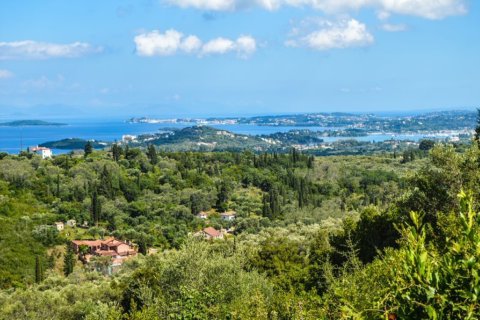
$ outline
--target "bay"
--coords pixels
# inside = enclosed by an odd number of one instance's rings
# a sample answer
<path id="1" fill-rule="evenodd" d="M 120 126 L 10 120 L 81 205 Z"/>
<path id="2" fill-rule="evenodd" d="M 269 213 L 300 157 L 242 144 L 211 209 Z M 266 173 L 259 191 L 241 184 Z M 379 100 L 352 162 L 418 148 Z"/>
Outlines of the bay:
<path id="1" fill-rule="evenodd" d="M 0 127 L 0 152 L 18 153 L 22 147 L 23 151 L 28 147 L 35 146 L 48 141 L 55 141 L 68 138 L 92 139 L 111 142 L 122 140 L 122 135 L 136 135 L 154 133 L 166 128 L 181 128 L 192 126 L 192 123 L 164 123 L 160 124 L 140 123 L 130 123 L 120 120 L 80 120 L 72 121 L 70 118 L 69 121 L 61 121 L 69 124 L 65 126 L 46 126 Z M 259 135 L 266 135 L 278 132 L 285 132 L 297 129 L 308 129 L 314 131 L 323 131 L 336 128 L 318 127 L 300 127 L 290 126 L 286 127 L 274 126 L 263 126 L 244 124 L 217 124 L 211 126 L 218 129 L 230 131 L 238 134 Z M 324 137 L 325 142 L 331 142 L 342 139 L 356 139 L 360 141 L 374 141 L 378 142 L 392 139 L 417 141 L 425 136 L 421 135 L 401 135 L 379 134 L 373 134 L 365 137 Z M 53 150 L 55 154 L 68 152 L 68 150 Z"/>

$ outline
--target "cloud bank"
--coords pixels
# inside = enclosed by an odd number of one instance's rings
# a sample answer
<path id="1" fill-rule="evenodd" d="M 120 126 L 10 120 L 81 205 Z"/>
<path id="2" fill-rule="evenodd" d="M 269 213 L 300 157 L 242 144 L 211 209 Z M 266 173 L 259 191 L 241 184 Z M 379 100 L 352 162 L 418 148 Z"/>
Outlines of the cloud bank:
<path id="1" fill-rule="evenodd" d="M 240 58 L 247 58 L 253 54 L 257 48 L 256 40 L 252 37 L 247 35 L 243 35 L 234 40 L 221 37 L 210 40 L 204 43 L 201 39 L 194 35 L 190 35 L 186 36 L 182 33 L 174 29 L 170 29 L 162 33 L 158 30 L 153 31 L 137 35 L 134 39 L 136 47 L 136 53 L 140 56 L 150 57 L 157 56 L 171 56 L 179 53 L 196 55 L 200 56 L 213 55 L 220 55 L 232 52 L 236 53 Z"/>
<path id="2" fill-rule="evenodd" d="M 98 53 L 104 50 L 100 47 L 95 47 L 87 43 L 81 42 L 76 42 L 69 44 L 60 44 L 34 41 L 30 40 L 23 41 L 5 42 L 0 42 L 0 60 L 27 59 L 38 59 L 61 58 L 75 58 L 95 53 Z"/>
<path id="3" fill-rule="evenodd" d="M 381 12 L 417 16 L 429 19 L 441 19 L 448 16 L 465 14 L 468 11 L 464 0 L 162 0 L 166 3 L 183 8 L 194 8 L 203 10 L 218 11 L 233 11 L 257 7 L 272 11 L 286 6 L 293 7 L 308 7 L 328 13 L 335 13 L 361 9 L 366 8 L 372 8 Z"/>

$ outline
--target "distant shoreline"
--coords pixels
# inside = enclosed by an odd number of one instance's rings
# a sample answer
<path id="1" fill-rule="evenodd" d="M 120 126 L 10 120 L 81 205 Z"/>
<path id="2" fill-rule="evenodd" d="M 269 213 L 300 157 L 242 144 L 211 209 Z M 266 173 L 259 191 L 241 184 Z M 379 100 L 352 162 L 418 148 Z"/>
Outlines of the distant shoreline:
<path id="1" fill-rule="evenodd" d="M 13 121 L 0 123 L 0 126 L 5 127 L 14 127 L 33 126 L 65 126 L 68 124 L 62 123 L 51 122 L 40 120 L 17 120 Z"/>

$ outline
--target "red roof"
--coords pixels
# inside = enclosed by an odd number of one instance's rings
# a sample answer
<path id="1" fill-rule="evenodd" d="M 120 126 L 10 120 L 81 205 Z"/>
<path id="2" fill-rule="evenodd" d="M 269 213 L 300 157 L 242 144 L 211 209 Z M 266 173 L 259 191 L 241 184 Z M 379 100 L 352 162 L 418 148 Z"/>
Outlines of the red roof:
<path id="1" fill-rule="evenodd" d="M 91 247 L 95 246 L 96 247 L 101 245 L 102 241 L 100 240 L 73 240 L 72 242 L 78 246 L 85 245 Z"/>
<path id="2" fill-rule="evenodd" d="M 219 237 L 221 234 L 221 232 L 212 227 L 208 227 L 204 229 L 203 228 L 203 232 L 212 237 Z"/>
<path id="3" fill-rule="evenodd" d="M 37 147 L 39 146 L 31 148 L 31 150 L 32 152 L 44 150 L 50 150 L 49 148 L 43 147 Z"/>

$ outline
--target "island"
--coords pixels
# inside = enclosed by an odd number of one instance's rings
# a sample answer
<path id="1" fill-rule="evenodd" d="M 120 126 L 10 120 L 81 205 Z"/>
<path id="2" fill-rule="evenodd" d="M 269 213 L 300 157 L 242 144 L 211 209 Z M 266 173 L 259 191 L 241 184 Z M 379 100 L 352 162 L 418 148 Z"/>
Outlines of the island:
<path id="1" fill-rule="evenodd" d="M 62 140 L 46 142 L 39 145 L 40 147 L 44 147 L 53 149 L 72 150 L 84 149 L 85 146 L 89 141 L 94 149 L 102 149 L 110 145 L 110 143 L 101 141 L 93 140 L 88 140 L 77 138 L 67 138 Z"/>
<path id="2" fill-rule="evenodd" d="M 0 123 L 0 126 L 21 127 L 22 126 L 64 126 L 68 124 L 63 123 L 51 122 L 40 120 L 16 120 L 14 121 Z"/>

